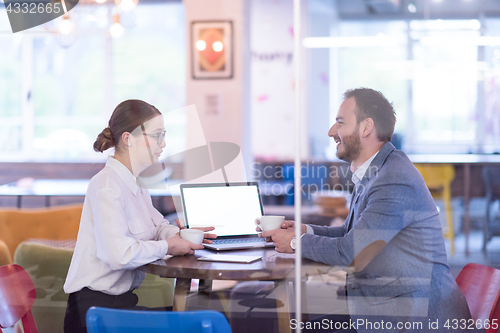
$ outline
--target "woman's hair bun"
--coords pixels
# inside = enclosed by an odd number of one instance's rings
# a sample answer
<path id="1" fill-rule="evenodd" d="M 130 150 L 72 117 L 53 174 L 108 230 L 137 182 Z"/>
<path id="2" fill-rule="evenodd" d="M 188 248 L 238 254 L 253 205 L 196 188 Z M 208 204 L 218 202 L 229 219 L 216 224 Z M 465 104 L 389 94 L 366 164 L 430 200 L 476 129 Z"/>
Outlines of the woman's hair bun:
<path id="1" fill-rule="evenodd" d="M 149 120 L 161 114 L 157 108 L 141 100 L 125 100 L 118 105 L 113 112 L 106 128 L 99 134 L 93 146 L 95 151 L 102 152 L 115 146 L 118 152 L 123 147 L 123 142 L 120 143 L 122 135 L 126 132 L 131 133 L 137 128 Z"/>
<path id="2" fill-rule="evenodd" d="M 98 136 L 95 142 L 94 143 L 93 147 L 96 152 L 102 152 L 114 146 L 115 146 L 112 133 L 110 127 L 106 127 Z"/>

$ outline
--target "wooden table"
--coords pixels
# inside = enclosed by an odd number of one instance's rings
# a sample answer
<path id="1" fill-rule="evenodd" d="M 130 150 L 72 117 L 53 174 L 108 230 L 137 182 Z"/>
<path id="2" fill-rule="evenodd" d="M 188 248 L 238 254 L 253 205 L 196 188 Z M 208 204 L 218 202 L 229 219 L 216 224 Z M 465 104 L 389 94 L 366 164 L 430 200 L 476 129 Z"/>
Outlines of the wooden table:
<path id="1" fill-rule="evenodd" d="M 191 286 L 191 279 L 200 279 L 199 290 L 207 291 L 211 290 L 212 280 L 263 281 L 274 281 L 276 287 L 277 301 L 281 300 L 285 306 L 277 311 L 279 332 L 290 332 L 290 303 L 288 299 L 288 282 L 294 280 L 294 266 L 295 260 L 293 255 L 285 255 L 279 254 L 273 249 L 264 249 L 260 250 L 243 250 L 226 252 L 228 254 L 246 256 L 256 255 L 263 256 L 262 260 L 248 264 L 212 262 L 197 261 L 197 257 L 215 253 L 207 250 L 196 251 L 194 256 L 173 257 L 156 261 L 138 268 L 142 271 L 168 278 L 177 278 L 175 289 L 173 311 L 186 311 L 186 298 Z M 306 259 L 302 259 L 302 276 L 306 278 L 312 275 L 326 274 L 332 267 Z M 302 298 L 303 313 L 307 309 L 306 298 L 303 293 Z"/>

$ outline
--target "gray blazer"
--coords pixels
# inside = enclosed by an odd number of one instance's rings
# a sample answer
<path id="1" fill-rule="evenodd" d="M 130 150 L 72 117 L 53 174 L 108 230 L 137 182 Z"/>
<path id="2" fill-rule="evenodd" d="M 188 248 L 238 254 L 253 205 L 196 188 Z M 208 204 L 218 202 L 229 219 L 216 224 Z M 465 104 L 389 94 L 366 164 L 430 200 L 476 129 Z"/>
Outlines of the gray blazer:
<path id="1" fill-rule="evenodd" d="M 365 319 L 366 325 L 358 326 L 358 332 L 463 332 L 458 325 L 454 331 L 452 319 L 471 319 L 470 313 L 465 299 L 450 273 L 439 215 L 434 201 L 422 177 L 405 154 L 388 142 L 382 148 L 371 164 L 352 199 L 349 215 L 344 226 L 337 227 L 312 226 L 315 235 L 307 234 L 302 237 L 303 257 L 334 266 L 345 266 L 348 273 L 346 285 L 349 312 L 352 320 Z M 369 323 L 390 321 L 393 329 L 377 329 Z M 429 329 L 429 322 L 435 325 L 437 319 L 438 329 Z M 448 318 L 451 329 L 444 327 Z"/>

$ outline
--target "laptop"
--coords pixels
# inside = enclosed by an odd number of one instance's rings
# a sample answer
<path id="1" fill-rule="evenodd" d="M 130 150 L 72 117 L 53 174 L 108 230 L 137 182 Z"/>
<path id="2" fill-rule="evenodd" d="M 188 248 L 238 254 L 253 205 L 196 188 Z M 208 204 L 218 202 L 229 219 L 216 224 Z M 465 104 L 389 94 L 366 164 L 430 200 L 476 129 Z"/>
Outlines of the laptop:
<path id="1" fill-rule="evenodd" d="M 205 248 L 218 251 L 270 247 L 274 247 L 274 243 L 266 242 L 264 238 L 259 238 L 256 230 L 255 219 L 263 215 L 262 203 L 257 182 L 242 182 L 238 183 L 214 183 L 192 184 L 181 184 L 180 189 L 186 228 L 215 226 L 213 233 L 217 234 L 217 239 L 213 240 L 213 244 L 204 244 Z"/>

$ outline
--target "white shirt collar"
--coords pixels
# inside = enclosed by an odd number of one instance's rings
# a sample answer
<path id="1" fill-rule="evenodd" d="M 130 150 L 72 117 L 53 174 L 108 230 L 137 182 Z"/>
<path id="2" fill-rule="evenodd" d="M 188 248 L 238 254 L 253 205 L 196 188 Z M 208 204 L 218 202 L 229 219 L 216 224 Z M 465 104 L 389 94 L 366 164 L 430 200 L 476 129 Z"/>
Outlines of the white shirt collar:
<path id="1" fill-rule="evenodd" d="M 115 171 L 118 175 L 125 183 L 127 185 L 134 195 L 137 195 L 139 188 L 137 184 L 137 180 L 127 167 L 113 157 L 109 156 L 105 166 L 108 167 Z"/>
<path id="2" fill-rule="evenodd" d="M 369 167 L 371 163 L 377 155 L 380 152 L 378 151 L 371 157 L 362 165 L 354 172 L 351 179 L 355 186 L 356 186 L 360 183 Z"/>

